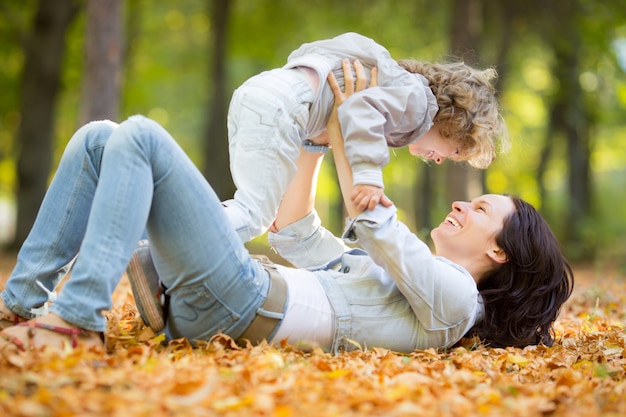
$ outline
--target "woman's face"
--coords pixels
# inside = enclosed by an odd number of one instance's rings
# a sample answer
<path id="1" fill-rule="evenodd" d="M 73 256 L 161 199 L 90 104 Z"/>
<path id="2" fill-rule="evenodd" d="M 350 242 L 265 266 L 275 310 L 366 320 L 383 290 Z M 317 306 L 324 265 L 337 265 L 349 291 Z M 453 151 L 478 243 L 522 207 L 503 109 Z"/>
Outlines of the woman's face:
<path id="1" fill-rule="evenodd" d="M 426 159 L 431 160 L 440 165 L 447 158 L 456 156 L 459 152 L 459 148 L 450 140 L 445 139 L 441 134 L 438 127 L 435 125 L 425 134 L 416 141 L 408 145 L 409 151 L 412 155 Z"/>
<path id="2" fill-rule="evenodd" d="M 495 237 L 502 229 L 504 219 L 515 210 L 512 200 L 507 196 L 491 194 L 487 194 L 468 202 L 453 202 L 452 210 L 441 224 L 430 232 L 435 246 L 435 253 L 467 268 L 476 277 L 475 272 L 479 275 L 492 268 L 495 263 L 506 262 L 506 257 L 496 245 Z"/>

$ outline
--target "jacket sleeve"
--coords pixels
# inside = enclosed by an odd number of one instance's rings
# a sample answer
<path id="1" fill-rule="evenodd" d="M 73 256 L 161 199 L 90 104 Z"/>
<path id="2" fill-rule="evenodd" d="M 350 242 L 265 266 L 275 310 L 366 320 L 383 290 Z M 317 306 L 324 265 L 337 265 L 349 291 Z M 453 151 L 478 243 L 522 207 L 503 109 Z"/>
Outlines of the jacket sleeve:
<path id="1" fill-rule="evenodd" d="M 324 82 L 330 70 L 334 73 L 340 86 L 344 84 L 341 60 L 347 57 L 351 62 L 358 58 L 367 70 L 378 67 L 378 87 L 370 88 L 352 95 L 338 108 L 339 118 L 346 145 L 346 155 L 352 166 L 354 174 L 354 184 L 368 184 L 383 187 L 382 169 L 389 161 L 389 153 L 388 146 L 397 147 L 405 146 L 417 139 L 429 130 L 438 109 L 436 99 L 429 86 L 427 79 L 421 75 L 411 73 L 402 68 L 391 56 L 388 50 L 371 39 L 356 33 L 345 33 L 333 38 L 306 43 L 290 54 L 286 67 L 290 68 L 299 65 L 317 67 L 320 80 Z M 319 88 L 326 94 L 332 94 L 327 84 L 322 82 Z"/>
<path id="2" fill-rule="evenodd" d="M 315 269 L 320 269 L 343 254 L 351 249 L 339 238 L 335 236 L 321 225 L 321 221 L 315 210 L 302 219 L 289 225 L 276 233 L 269 232 L 268 237 L 270 246 L 282 257 L 298 268 Z"/>
<path id="3" fill-rule="evenodd" d="M 381 86 L 370 88 L 354 94 L 338 107 L 338 115 L 345 142 L 346 155 L 352 166 L 355 184 L 367 184 L 383 187 L 382 169 L 389 161 L 389 147 L 403 147 L 416 140 L 430 129 L 437 110 L 432 93 L 428 87 L 423 85 L 414 74 L 406 74 L 416 81 L 407 85 Z"/>
<path id="4" fill-rule="evenodd" d="M 348 222 L 343 238 L 352 243 L 358 242 L 368 253 L 377 264 L 384 268 L 406 298 L 421 324 L 429 331 L 448 330 L 451 338 L 459 340 L 473 324 L 480 311 L 477 287 L 471 275 L 463 268 L 441 257 L 433 256 L 428 246 L 409 231 L 407 227 L 396 218 L 395 207 L 387 208 L 379 206 L 374 210 L 365 212 Z"/>

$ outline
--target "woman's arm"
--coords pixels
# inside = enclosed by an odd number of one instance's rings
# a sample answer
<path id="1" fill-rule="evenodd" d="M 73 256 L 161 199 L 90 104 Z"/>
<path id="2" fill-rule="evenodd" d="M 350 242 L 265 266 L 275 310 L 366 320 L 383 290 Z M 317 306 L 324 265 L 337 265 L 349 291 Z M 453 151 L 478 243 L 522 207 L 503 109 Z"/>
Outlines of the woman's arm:
<path id="1" fill-rule="evenodd" d="M 345 156 L 345 150 L 336 108 L 355 92 L 367 89 L 367 78 L 363 66 L 358 60 L 354 62 L 354 67 L 357 78 L 355 84 L 350 61 L 345 58 L 343 65 L 346 92 L 342 92 L 331 71 L 328 81 L 335 95 L 335 106 L 327 126 L 327 131 L 321 135 L 329 135 L 329 141 L 332 146 L 343 196 L 350 217 L 354 217 L 362 211 L 355 204 L 348 200 L 353 191 L 352 178 L 352 170 Z M 307 152 L 301 149 L 300 155 L 296 163 L 297 167 L 297 173 L 287 189 L 280 204 L 276 219 L 269 231 L 276 232 L 310 214 L 314 207 L 318 175 L 323 158 L 323 154 Z M 377 70 L 374 66 L 371 71 L 370 87 L 377 85 Z M 386 205 L 384 200 L 391 203 L 384 195 L 380 202 Z"/>
<path id="2" fill-rule="evenodd" d="M 337 172 L 343 197 L 349 216 L 353 218 L 367 208 L 371 210 L 376 206 L 368 206 L 371 198 L 374 192 L 368 192 L 362 185 L 357 192 L 353 183 L 353 175 L 351 167 L 345 153 L 344 141 L 337 115 L 337 108 L 353 93 L 367 88 L 367 78 L 362 64 L 357 60 L 353 64 L 356 75 L 356 84 L 354 80 L 349 61 L 344 58 L 343 66 L 345 85 L 345 92 L 341 90 L 332 72 L 328 75 L 328 82 L 335 96 L 335 107 L 328 122 L 327 127 L 329 142 L 332 148 Z M 388 208 L 393 203 L 380 191 L 380 198 L 375 200 Z M 371 69 L 370 87 L 377 86 L 377 67 Z"/>
<path id="3" fill-rule="evenodd" d="M 269 228 L 268 240 L 272 248 L 282 257 L 291 263 L 294 267 L 315 269 L 323 267 L 349 249 L 341 239 L 335 236 L 323 227 L 314 207 L 318 175 L 323 158 L 323 154 L 309 152 L 302 150 L 296 163 L 297 172 L 287 189 L 280 204 L 275 221 Z"/>
<path id="4" fill-rule="evenodd" d="M 283 197 L 274 224 L 269 228 L 268 240 L 272 248 L 282 257 L 296 267 L 314 269 L 323 268 L 350 248 L 339 238 L 335 236 L 323 227 L 320 219 L 314 209 L 317 181 L 323 154 L 306 152 L 302 150 L 296 164 L 298 168 L 296 175 L 288 187 Z"/>
<path id="5" fill-rule="evenodd" d="M 334 110 L 335 117 L 331 117 L 331 120 L 335 119 L 336 122 L 329 121 L 327 128 L 329 136 L 329 142 L 332 148 L 333 156 L 343 198 L 349 217 L 354 218 L 361 212 L 353 202 L 350 197 L 353 190 L 353 184 L 352 171 L 348 161 L 345 155 L 344 143 L 338 121 L 336 121 L 336 110 Z"/>
<path id="6" fill-rule="evenodd" d="M 446 337 L 453 341 L 460 339 L 474 322 L 474 316 L 478 314 L 476 285 L 469 273 L 449 262 L 433 257 L 429 247 L 410 231 L 407 226 L 397 220 L 394 209 L 379 207 L 374 211 L 362 211 L 357 208 L 350 197 L 353 191 L 352 171 L 345 153 L 339 124 L 334 113 L 327 127 L 343 196 L 350 218 L 344 236 L 346 240 L 359 245 L 368 252 L 376 264 L 384 268 L 387 273 L 407 299 L 421 324 L 428 330 L 438 330 L 447 329 Z M 337 106 L 353 92 L 352 85 L 348 80 L 348 74 L 346 70 L 346 92 L 342 92 L 332 76 L 329 76 L 329 83 L 335 95 Z M 359 82 L 359 66 L 356 61 L 354 65 L 357 76 L 356 89 L 362 88 L 363 81 Z"/>
<path id="7" fill-rule="evenodd" d="M 346 92 L 342 92 L 332 72 L 328 75 L 328 82 L 335 96 L 335 105 L 327 125 L 327 129 L 329 137 L 329 142 L 332 150 L 338 177 L 343 198 L 349 217 L 356 217 L 360 212 L 357 207 L 350 198 L 353 190 L 353 179 L 351 167 L 345 155 L 345 151 L 344 142 L 337 114 L 337 107 L 343 103 L 344 100 L 354 92 L 355 85 L 349 61 L 345 58 L 342 63 L 344 74 Z M 365 79 L 362 77 L 363 73 L 363 68 L 359 61 L 355 61 L 354 66 L 357 77 L 357 92 L 365 87 Z"/>
<path id="8" fill-rule="evenodd" d="M 276 232 L 289 225 L 303 218 L 313 211 L 316 193 L 317 181 L 322 160 L 324 154 L 318 153 L 313 153 L 301 150 L 299 158 L 296 162 L 297 168 L 296 174 L 287 189 L 280 204 L 275 221 L 269 231 Z"/>

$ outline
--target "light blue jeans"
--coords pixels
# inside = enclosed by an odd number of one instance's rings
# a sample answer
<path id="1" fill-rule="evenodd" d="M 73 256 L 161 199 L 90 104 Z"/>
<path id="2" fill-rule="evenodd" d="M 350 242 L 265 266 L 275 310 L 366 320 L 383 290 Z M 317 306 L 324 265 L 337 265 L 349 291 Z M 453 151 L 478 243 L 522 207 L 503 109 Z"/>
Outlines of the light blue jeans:
<path id="1" fill-rule="evenodd" d="M 0 296 L 12 311 L 24 317 L 33 317 L 41 313 L 40 307 L 55 297 L 50 296 L 73 262 L 72 274 L 48 309 L 71 323 L 89 330 L 104 331 L 107 326 L 103 312 L 112 308 L 112 295 L 140 238 L 147 232 L 155 265 L 170 297 L 166 331 L 167 337 L 206 340 L 218 332 L 224 332 L 237 339 L 249 325 L 264 302 L 269 288 L 269 276 L 262 266 L 250 257 L 238 236 L 228 223 L 221 203 L 203 176 L 169 134 L 158 123 L 141 116 L 134 116 L 119 125 L 108 121 L 92 122 L 78 130 L 68 144 L 32 229 L 19 253 L 15 268 Z"/>
<path id="2" fill-rule="evenodd" d="M 306 129 L 309 118 L 310 107 L 314 97 L 314 92 L 305 74 L 297 69 L 274 69 L 252 77 L 234 92 L 229 108 L 228 121 L 230 165 L 233 180 L 237 188 L 233 199 L 224 202 L 229 220 L 244 243 L 264 233 L 274 220 L 281 200 L 296 171 L 296 161 L 303 143 L 308 136 Z"/>

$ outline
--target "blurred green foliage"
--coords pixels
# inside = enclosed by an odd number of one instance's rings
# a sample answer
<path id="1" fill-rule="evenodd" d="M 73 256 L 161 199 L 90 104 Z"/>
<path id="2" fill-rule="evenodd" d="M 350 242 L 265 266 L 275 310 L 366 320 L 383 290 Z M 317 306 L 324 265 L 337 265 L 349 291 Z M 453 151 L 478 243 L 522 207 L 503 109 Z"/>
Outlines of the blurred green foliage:
<path id="1" fill-rule="evenodd" d="M 373 38 L 387 47 L 395 58 L 412 57 L 429 61 L 448 59 L 450 1 L 433 3 L 425 0 L 370 0 L 298 2 L 287 0 L 233 0 L 230 19 L 227 70 L 229 91 L 233 90 L 247 78 L 261 71 L 282 65 L 290 52 L 302 43 L 348 31 L 356 31 Z M 123 85 L 122 115 L 144 114 L 157 120 L 167 128 L 198 165 L 202 165 L 201 149 L 213 85 L 209 75 L 211 31 L 210 0 L 126 0 L 127 55 Z M 626 198 L 624 194 L 626 179 L 626 78 L 626 9 L 617 1 L 586 0 L 587 19 L 579 23 L 587 57 L 579 80 L 588 100 L 596 111 L 596 127 L 593 133 L 592 163 L 594 199 L 594 217 L 582 225 L 587 241 L 576 248 L 563 243 L 572 258 L 582 257 L 590 250 L 600 262 L 625 259 L 626 251 Z M 567 203 L 567 167 L 563 139 L 551 138 L 557 145 L 544 180 L 548 199 L 541 201 L 536 171 L 546 133 L 549 111 L 545 99 L 559 88 L 559 81 L 551 72 L 551 52 L 537 31 L 528 26 L 508 51 L 506 76 L 499 88 L 513 147 L 487 170 L 486 182 L 490 192 L 507 192 L 521 196 L 542 210 L 558 235 L 573 225 L 564 224 L 562 213 Z M 29 29 L 36 4 L 34 0 L 3 1 L 0 11 L 0 198 L 11 199 L 15 191 L 15 156 L 20 147 L 14 141 L 19 121 L 19 79 L 22 62 L 21 40 Z M 71 28 L 57 116 L 55 162 L 77 125 L 82 71 L 84 18 L 82 14 Z M 413 190 L 422 169 L 422 162 L 410 156 L 405 149 L 393 151 L 392 162 L 385 170 L 386 191 L 400 209 L 400 216 L 423 236 L 430 225 L 418 226 L 412 221 L 416 197 Z M 317 206 L 324 220 L 341 225 L 343 220 L 331 219 L 332 206 L 339 197 L 331 166 L 326 165 L 320 180 Z M 437 213 L 443 216 L 449 209 L 449 201 L 436 201 Z M 434 166 L 426 169 L 443 170 Z"/>

